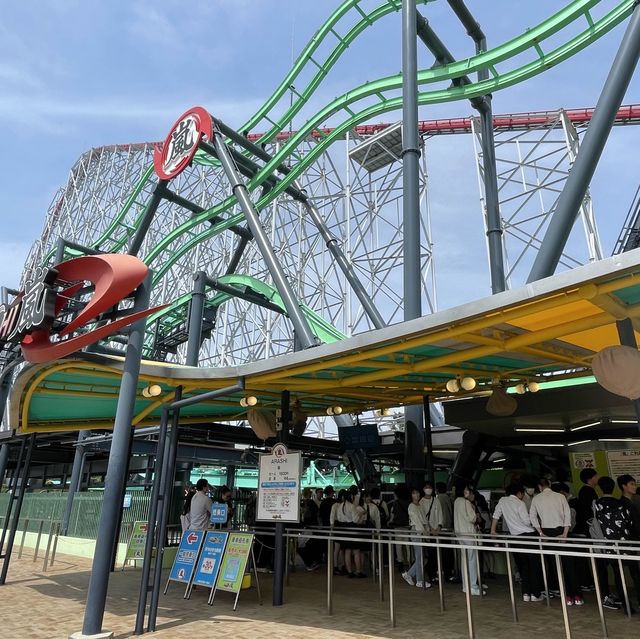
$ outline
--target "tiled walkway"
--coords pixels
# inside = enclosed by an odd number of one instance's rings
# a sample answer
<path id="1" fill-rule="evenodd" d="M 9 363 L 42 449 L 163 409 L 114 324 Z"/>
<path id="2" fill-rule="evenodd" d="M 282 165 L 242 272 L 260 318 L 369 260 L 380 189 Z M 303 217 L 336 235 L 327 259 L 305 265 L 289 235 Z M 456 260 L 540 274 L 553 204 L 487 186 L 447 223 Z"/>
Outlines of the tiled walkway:
<path id="1" fill-rule="evenodd" d="M 219 593 L 213 607 L 206 606 L 206 592 L 197 589 L 189 602 L 182 598 L 183 590 L 173 583 L 167 595 L 161 597 L 157 631 L 154 636 L 160 639 L 264 639 L 272 637 L 298 639 L 341 639 L 367 637 L 385 638 L 466 639 L 468 635 L 464 598 L 458 587 L 452 584 L 445 588 L 447 612 L 440 614 L 436 587 L 425 593 L 409 586 L 399 578 L 396 583 L 397 628 L 390 628 L 387 599 L 380 603 L 377 586 L 370 580 L 335 579 L 334 615 L 330 618 L 326 613 L 326 578 L 324 572 L 308 573 L 302 572 L 292 573 L 284 607 L 272 608 L 270 575 L 260 575 L 265 604 L 258 606 L 255 590 L 243 591 L 236 613 L 232 612 L 232 595 Z M 0 637 L 10 639 L 66 639 L 70 633 L 80 630 L 90 569 L 89 560 L 59 555 L 53 568 L 46 573 L 26 555 L 21 559 L 12 561 L 7 585 L 0 589 Z M 544 604 L 519 604 L 520 624 L 513 624 L 506 585 L 500 580 L 490 583 L 489 595 L 483 599 L 473 598 L 476 635 L 479 639 L 563 639 L 564 633 L 560 604 L 555 600 L 549 610 Z M 104 627 L 115 632 L 118 639 L 132 636 L 140 570 L 128 569 L 112 575 Z M 569 611 L 574 638 L 587 639 L 603 637 L 593 595 L 585 607 Z M 619 611 L 606 611 L 610 639 L 637 639 L 640 635 L 640 614 L 628 621 Z"/>

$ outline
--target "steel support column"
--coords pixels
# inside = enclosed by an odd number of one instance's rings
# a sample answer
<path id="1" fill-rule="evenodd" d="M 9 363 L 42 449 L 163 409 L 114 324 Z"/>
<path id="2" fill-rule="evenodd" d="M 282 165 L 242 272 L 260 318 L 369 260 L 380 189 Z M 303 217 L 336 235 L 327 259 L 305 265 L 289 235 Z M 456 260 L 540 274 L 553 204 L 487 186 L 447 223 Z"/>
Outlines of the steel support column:
<path id="1" fill-rule="evenodd" d="M 151 567 L 157 520 L 158 507 L 160 492 L 160 484 L 162 480 L 162 470 L 169 417 L 168 409 L 166 407 L 162 410 L 156 450 L 154 480 L 152 485 L 144 553 L 136 619 L 134 633 L 138 635 L 143 634 L 146 609 L 147 595 L 149 591 L 149 579 Z"/>
<path id="2" fill-rule="evenodd" d="M 207 276 L 205 272 L 200 271 L 194 274 L 194 286 L 188 316 L 188 336 L 186 362 L 188 366 L 198 366 L 200 344 L 201 346 L 203 317 L 206 298 L 206 286 Z"/>
<path id="3" fill-rule="evenodd" d="M 421 300 L 421 229 L 419 192 L 420 154 L 418 123 L 417 48 L 417 12 L 415 0 L 402 0 L 402 94 L 403 102 L 402 115 L 403 119 L 402 130 L 403 211 L 403 305 L 405 321 L 420 317 L 422 313 Z M 414 428 L 418 433 L 422 428 L 422 411 L 420 406 L 406 406 L 405 411 L 405 441 L 414 439 Z"/>
<path id="4" fill-rule="evenodd" d="M 137 256 L 141 248 L 147 233 L 150 227 L 156 212 L 164 194 L 167 180 L 159 180 L 147 205 L 141 217 L 141 221 L 131 242 L 128 252 L 129 255 Z"/>
<path id="5" fill-rule="evenodd" d="M 7 469 L 10 449 L 8 444 L 2 444 L 0 447 L 0 490 L 2 488 Z"/>
<path id="6" fill-rule="evenodd" d="M 5 585 L 20 516 L 29 476 L 33 451 L 35 447 L 36 435 L 35 433 L 29 436 L 23 461 L 23 453 L 25 448 L 21 447 L 19 456 L 16 467 L 15 476 L 20 479 L 20 484 L 17 488 L 17 495 L 15 488 L 10 497 L 11 501 L 15 500 L 16 504 L 13 512 L 8 534 L 6 548 L 3 548 L 4 544 L 0 545 L 2 564 L 2 568 L 0 572 L 0 585 Z"/>
<path id="7" fill-rule="evenodd" d="M 423 408 L 425 429 L 424 430 L 424 446 L 425 462 L 426 478 L 427 480 L 435 483 L 435 476 L 433 458 L 433 448 L 430 413 L 430 398 L 426 394 L 423 398 Z"/>
<path id="8" fill-rule="evenodd" d="M 595 109 L 574 164 L 569 174 L 563 190 L 558 199 L 556 208 L 548 227 L 528 278 L 528 283 L 553 275 L 557 266 L 576 219 L 621 104 L 636 67 L 640 53 L 640 10 L 636 1 L 635 7 Z"/>
<path id="9" fill-rule="evenodd" d="M 282 297 L 285 307 L 303 348 L 309 348 L 316 345 L 317 341 L 302 311 L 284 271 L 278 260 L 270 241 L 261 224 L 257 211 L 235 166 L 221 134 L 217 131 L 214 137 L 216 153 L 228 178 L 234 193 L 247 220 L 248 226 L 264 259 L 278 291 Z"/>
<path id="10" fill-rule="evenodd" d="M 285 552 L 284 523 L 280 522 L 276 522 L 275 527 L 275 539 L 273 584 L 272 603 L 273 606 L 283 606 L 284 594 L 285 563 L 286 561 Z M 286 390 L 281 392 L 281 429 L 277 434 L 277 441 L 286 443 L 288 438 L 290 418 L 290 392 Z"/>
<path id="11" fill-rule="evenodd" d="M 157 613 L 161 584 L 166 531 L 168 522 L 170 501 L 175 473 L 175 466 L 179 436 L 179 422 L 180 408 L 174 408 L 172 413 L 171 426 L 166 439 L 162 472 L 162 483 L 157 517 L 158 523 L 156 533 L 156 552 L 153 583 L 150 602 L 148 624 L 147 629 L 152 632 L 156 631 Z M 182 396 L 182 387 L 177 387 L 176 392 L 176 402 L 180 401 Z"/>
<path id="12" fill-rule="evenodd" d="M 107 594 L 112 550 L 117 531 L 118 512 L 122 505 L 121 499 L 123 482 L 128 465 L 127 456 L 130 438 L 144 338 L 146 318 L 133 324 L 128 341 L 114 424 L 112 441 L 103 496 L 103 502 L 96 542 L 96 548 L 88 590 L 82 633 L 86 635 L 92 635 L 101 633 Z M 148 309 L 151 290 L 151 272 L 136 292 L 134 310 Z"/>
<path id="13" fill-rule="evenodd" d="M 75 494 L 80 491 L 81 482 L 83 471 L 85 455 L 85 448 L 82 444 L 83 440 L 89 435 L 90 431 L 85 430 L 79 432 L 75 450 L 69 489 L 62 519 L 60 534 L 63 536 L 67 535 Z"/>

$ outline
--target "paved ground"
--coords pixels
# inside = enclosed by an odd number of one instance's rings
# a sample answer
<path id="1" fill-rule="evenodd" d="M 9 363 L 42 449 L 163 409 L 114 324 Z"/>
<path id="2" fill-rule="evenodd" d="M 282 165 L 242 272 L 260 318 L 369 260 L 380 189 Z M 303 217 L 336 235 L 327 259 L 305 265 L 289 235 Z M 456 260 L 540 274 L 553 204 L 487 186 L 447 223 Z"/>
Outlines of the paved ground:
<path id="1" fill-rule="evenodd" d="M 334 615 L 330 617 L 326 614 L 326 578 L 324 573 L 295 572 L 285 593 L 286 603 L 281 609 L 271 607 L 270 575 L 261 575 L 265 605 L 258 606 L 255 590 L 243 591 L 236 614 L 232 609 L 233 596 L 219 592 L 213 607 L 207 607 L 205 591 L 195 590 L 190 601 L 182 599 L 183 591 L 176 585 L 171 586 L 167 595 L 161 597 L 157 637 L 161 639 L 195 639 L 215 637 L 221 639 L 265 639 L 271 637 L 299 639 L 412 638 L 439 639 L 466 639 L 468 635 L 464 598 L 458 587 L 452 584 L 445 587 L 446 611 L 440 614 L 437 588 L 423 593 L 398 579 L 396 592 L 397 628 L 390 628 L 387 600 L 379 602 L 377 586 L 370 580 L 335 579 Z M 12 561 L 8 582 L 0 591 L 0 637 L 16 639 L 66 639 L 70 633 L 80 629 L 90 568 L 89 560 L 59 555 L 53 568 L 46 573 L 26 555 L 21 559 Z M 564 635 L 561 610 L 556 600 L 548 610 L 544 604 L 519 604 L 520 623 L 513 624 L 505 582 L 491 581 L 489 595 L 482 599 L 473 597 L 476 636 L 480 639 L 562 639 Z M 139 580 L 139 570 L 114 573 L 111 582 L 104 628 L 115 631 L 117 639 L 124 639 L 132 635 Z M 569 610 L 573 636 L 580 639 L 595 639 L 603 636 L 593 595 L 585 607 Z M 640 635 L 640 614 L 628 621 L 619 611 L 606 611 L 609 635 L 613 639 L 637 639 Z"/>

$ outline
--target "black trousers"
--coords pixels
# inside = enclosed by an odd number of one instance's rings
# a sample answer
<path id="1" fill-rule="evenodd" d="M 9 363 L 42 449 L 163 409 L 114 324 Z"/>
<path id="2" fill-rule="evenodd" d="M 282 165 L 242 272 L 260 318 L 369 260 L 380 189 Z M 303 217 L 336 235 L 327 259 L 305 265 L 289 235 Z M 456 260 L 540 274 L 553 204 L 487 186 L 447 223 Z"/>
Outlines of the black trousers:
<path id="1" fill-rule="evenodd" d="M 566 557 L 562 556 L 561 560 L 565 589 L 565 596 L 570 597 L 581 596 L 580 584 L 578 583 L 577 574 L 575 567 L 575 562 L 573 557 Z M 554 555 L 546 555 L 547 575 L 550 587 L 558 585 L 558 577 L 557 568 Z M 542 531 L 545 536 L 556 538 L 561 536 L 564 530 L 561 526 L 556 528 L 543 528 Z"/>
<path id="2" fill-rule="evenodd" d="M 543 587 L 542 573 L 539 555 L 531 553 L 522 553 L 514 552 L 514 559 L 517 567 L 520 574 L 522 591 L 523 595 L 532 595 L 539 597 Z M 531 532 L 513 536 L 520 538 L 527 538 L 536 537 L 535 533 Z"/>

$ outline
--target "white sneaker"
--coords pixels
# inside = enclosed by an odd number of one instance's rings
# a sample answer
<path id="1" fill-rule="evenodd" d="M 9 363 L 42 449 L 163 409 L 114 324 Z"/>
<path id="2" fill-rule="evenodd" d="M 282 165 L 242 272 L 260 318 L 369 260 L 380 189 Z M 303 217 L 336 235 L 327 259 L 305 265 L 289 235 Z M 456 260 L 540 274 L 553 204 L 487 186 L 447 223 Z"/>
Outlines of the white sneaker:
<path id="1" fill-rule="evenodd" d="M 530 602 L 531 600 L 531 596 L 528 594 L 524 594 L 523 597 L 523 601 L 526 602 Z"/>
<path id="2" fill-rule="evenodd" d="M 544 600 L 544 598 L 543 596 L 539 596 L 531 595 L 530 597 L 530 601 L 533 602 L 540 602 Z"/>
<path id="3" fill-rule="evenodd" d="M 401 576 L 409 585 L 413 586 L 416 584 L 415 583 L 412 577 L 406 572 L 403 572 Z"/>
<path id="4" fill-rule="evenodd" d="M 423 582 L 419 581 L 415 583 L 415 584 L 416 587 L 421 588 L 428 589 L 432 587 L 432 584 L 429 582 Z"/>

